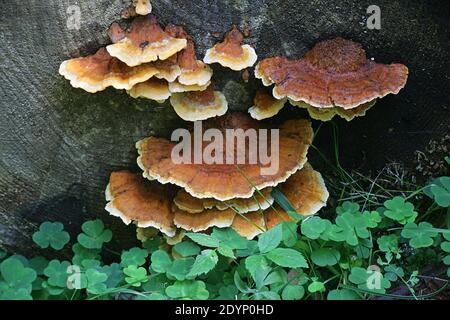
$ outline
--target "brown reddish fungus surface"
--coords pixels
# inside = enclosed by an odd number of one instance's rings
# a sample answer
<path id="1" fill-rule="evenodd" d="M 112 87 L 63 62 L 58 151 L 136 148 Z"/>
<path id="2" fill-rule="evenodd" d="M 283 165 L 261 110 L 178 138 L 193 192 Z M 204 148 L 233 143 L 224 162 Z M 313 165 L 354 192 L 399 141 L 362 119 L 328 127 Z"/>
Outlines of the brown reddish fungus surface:
<path id="1" fill-rule="evenodd" d="M 390 94 L 396 94 L 405 86 L 408 75 L 408 68 L 401 64 L 378 64 L 371 60 L 367 59 L 365 51 L 360 44 L 340 38 L 320 42 L 300 60 L 290 60 L 281 57 L 269 58 L 262 61 L 257 67 L 254 75 L 263 80 L 264 85 L 276 84 L 273 93 L 274 97 L 281 98 L 287 97 L 295 101 L 303 101 L 314 107 L 322 108 L 341 107 L 345 109 L 350 109 Z"/>
<path id="2" fill-rule="evenodd" d="M 203 161 L 199 164 L 194 163 L 195 145 L 192 141 L 184 141 L 181 145 L 191 150 L 187 163 L 175 163 L 172 158 L 172 152 L 175 147 L 174 154 L 183 154 L 179 145 L 171 141 L 162 138 L 150 137 L 138 142 L 137 147 L 139 154 L 138 163 L 144 172 L 144 176 L 150 179 L 156 179 L 161 183 L 171 183 L 182 187 L 193 196 L 199 198 L 212 198 L 223 201 L 238 198 L 250 198 L 254 193 L 254 187 L 249 183 L 248 178 L 259 189 L 275 186 L 285 181 L 305 164 L 308 149 L 312 142 L 313 133 L 310 121 L 303 120 L 290 120 L 284 123 L 279 129 L 279 149 L 277 158 L 279 163 L 279 168 L 270 174 L 262 174 L 270 166 L 262 162 L 261 157 L 251 151 L 257 159 L 256 163 L 250 163 L 249 156 L 251 150 L 247 139 L 247 143 L 230 143 L 227 150 L 227 139 L 223 138 L 223 154 L 214 155 L 220 163 L 207 164 Z M 241 129 L 246 133 L 248 129 L 255 129 L 254 134 L 258 135 L 262 133 L 257 129 L 270 129 L 270 125 L 264 125 L 245 114 L 237 112 L 233 112 L 221 117 L 208 120 L 203 123 L 203 132 L 209 128 L 218 129 L 222 136 L 226 138 L 226 129 L 234 129 L 234 134 L 236 129 Z M 236 165 L 238 154 L 245 155 L 244 164 L 239 164 L 239 171 Z M 207 147 L 211 148 L 210 142 L 204 142 L 201 146 L 202 154 Z M 268 156 L 273 151 L 269 142 L 266 149 Z M 267 142 L 271 140 L 271 130 L 267 134 Z M 227 158 L 227 153 L 234 155 L 234 159 Z M 254 149 L 259 149 L 267 145 L 259 145 Z M 194 135 L 190 135 L 192 140 Z"/>
<path id="3" fill-rule="evenodd" d="M 69 80 L 72 86 L 76 88 L 81 88 L 89 92 L 94 93 L 105 89 L 110 86 L 112 86 L 117 89 L 124 89 L 129 90 L 136 84 L 147 80 L 159 73 L 159 70 L 151 64 L 145 64 L 132 68 L 119 60 L 110 56 L 108 52 L 102 47 L 93 55 L 81 58 L 78 58 L 65 61 L 60 65 L 59 73 Z"/>
<path id="4" fill-rule="evenodd" d="M 175 54 L 185 48 L 187 44 L 185 39 L 176 39 L 167 34 L 159 25 L 155 16 L 151 14 L 147 16 L 141 16 L 134 19 L 128 29 L 124 31 L 125 37 L 111 45 L 107 46 L 107 50 L 112 56 L 116 57 L 130 66 L 136 66 L 146 62 L 151 62 L 159 59 L 163 60 L 167 59 Z M 120 31 L 114 31 L 117 33 Z"/>
<path id="5" fill-rule="evenodd" d="M 112 172 L 106 194 L 106 198 L 109 202 L 105 208 L 110 214 L 121 218 L 127 225 L 133 221 L 137 222 L 138 227 L 146 228 L 153 227 L 158 229 L 165 234 L 169 236 L 174 236 L 176 231 L 173 221 L 173 213 L 171 209 L 172 203 L 172 195 L 168 185 L 162 185 L 156 182 L 151 182 L 143 179 L 141 175 L 126 171 Z"/>

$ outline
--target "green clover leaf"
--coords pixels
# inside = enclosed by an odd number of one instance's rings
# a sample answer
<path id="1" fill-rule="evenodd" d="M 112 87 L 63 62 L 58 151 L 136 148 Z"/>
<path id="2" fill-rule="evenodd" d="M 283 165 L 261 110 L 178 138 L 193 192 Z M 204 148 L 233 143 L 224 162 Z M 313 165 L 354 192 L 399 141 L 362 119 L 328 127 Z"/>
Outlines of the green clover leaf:
<path id="1" fill-rule="evenodd" d="M 182 258 L 174 260 L 170 267 L 168 268 L 167 272 L 167 276 L 170 277 L 174 278 L 177 280 L 181 281 L 187 279 L 187 277 L 195 262 L 195 260 L 192 256 L 187 258 Z"/>
<path id="2" fill-rule="evenodd" d="M 44 274 L 44 270 L 48 265 L 49 261 L 46 258 L 39 256 L 31 259 L 30 258 L 29 265 L 32 269 L 34 269 L 37 274 L 38 275 L 42 275 Z"/>
<path id="3" fill-rule="evenodd" d="M 158 273 L 166 273 L 172 264 L 172 260 L 167 252 L 162 250 L 156 250 L 151 256 L 151 269 Z"/>
<path id="4" fill-rule="evenodd" d="M 329 235 L 332 240 L 340 242 L 346 242 L 350 245 L 354 246 L 358 245 L 359 242 L 358 237 L 363 239 L 368 238 L 370 234 L 368 230 L 369 225 L 369 221 L 366 216 L 359 213 L 353 214 L 348 212 L 344 212 L 336 218 L 336 225 L 333 225 Z"/>
<path id="5" fill-rule="evenodd" d="M 434 180 L 425 190 L 425 194 L 429 196 L 430 198 L 434 199 L 437 204 L 441 207 L 445 208 L 450 206 L 450 177 L 441 177 Z"/>
<path id="6" fill-rule="evenodd" d="M 101 249 L 104 243 L 109 242 L 112 238 L 112 232 L 104 227 L 104 223 L 99 219 L 83 223 L 82 227 L 83 233 L 79 234 L 77 239 L 80 244 L 84 247 L 88 249 Z"/>
<path id="7" fill-rule="evenodd" d="M 301 225 L 301 231 L 303 235 L 312 240 L 315 240 L 319 238 L 328 228 L 331 224 L 330 220 L 326 220 L 316 216 L 312 217 L 304 220 Z"/>
<path id="8" fill-rule="evenodd" d="M 31 300 L 32 283 L 36 280 L 37 276 L 36 272 L 32 269 L 27 267 L 18 259 L 10 257 L 0 263 L 0 300 Z"/>
<path id="9" fill-rule="evenodd" d="M 165 291 L 168 297 L 175 299 L 185 299 L 204 300 L 208 299 L 209 293 L 206 289 L 205 283 L 201 281 L 189 280 L 185 280 L 183 281 L 177 281 L 171 286 L 167 287 Z"/>
<path id="10" fill-rule="evenodd" d="M 100 294 L 106 291 L 107 290 L 107 286 L 105 282 L 106 282 L 108 278 L 107 274 L 102 272 L 95 269 L 88 269 L 85 273 L 86 278 L 87 282 L 87 288 L 88 293 L 95 294 Z"/>
<path id="11" fill-rule="evenodd" d="M 47 281 L 49 285 L 56 287 L 63 288 L 67 288 L 67 282 L 69 275 L 68 271 L 70 266 L 71 266 L 70 262 L 66 261 L 61 261 L 54 259 L 56 260 L 52 260 L 44 270 L 44 274 L 48 277 Z"/>
<path id="12" fill-rule="evenodd" d="M 213 250 L 203 250 L 200 255 L 197 256 L 193 265 L 188 275 L 188 277 L 195 277 L 202 274 L 205 274 L 212 270 L 216 265 L 218 261 L 218 257 L 216 252 Z"/>
<path id="13" fill-rule="evenodd" d="M 105 283 L 108 288 L 114 288 L 118 286 L 124 279 L 124 275 L 120 266 L 118 263 L 113 263 L 110 265 L 106 265 L 96 269 L 107 275 L 107 279 Z"/>
<path id="14" fill-rule="evenodd" d="M 75 265 L 82 266 L 84 260 L 99 260 L 100 258 L 100 250 L 98 249 L 88 249 L 84 247 L 80 244 L 79 243 L 75 243 L 72 247 L 72 252 L 73 250 L 74 255 L 72 259 L 72 263 Z"/>
<path id="15" fill-rule="evenodd" d="M 341 255 L 339 251 L 333 248 L 328 248 L 324 247 L 313 251 L 311 254 L 311 259 L 313 262 L 315 264 L 322 267 L 328 266 L 332 266 L 338 263 L 341 257 Z"/>
<path id="16" fill-rule="evenodd" d="M 302 286 L 298 285 L 294 285 L 288 284 L 283 290 L 281 294 L 281 298 L 284 300 L 301 300 L 305 294 L 305 290 Z"/>
<path id="17" fill-rule="evenodd" d="M 308 265 L 305 259 L 301 253 L 293 249 L 281 248 L 277 248 L 266 254 L 267 258 L 276 264 L 283 267 L 294 268 L 308 268 Z"/>
<path id="18" fill-rule="evenodd" d="M 359 213 L 360 207 L 357 203 L 346 201 L 336 208 L 336 212 L 339 216 L 340 215 L 344 213 L 348 213 L 352 214 Z"/>
<path id="19" fill-rule="evenodd" d="M 138 267 L 134 265 L 129 266 L 122 270 L 126 276 L 125 279 L 126 283 L 136 287 L 142 286 L 140 285 L 148 281 L 147 273 L 146 269 L 142 267 Z"/>
<path id="20" fill-rule="evenodd" d="M 61 250 L 70 240 L 70 236 L 65 230 L 64 232 L 64 227 L 62 223 L 57 222 L 51 223 L 53 222 L 45 222 L 40 225 L 39 231 L 34 233 L 32 239 L 39 247 L 44 248 L 48 248 L 49 246 L 56 250 Z"/>
<path id="21" fill-rule="evenodd" d="M 148 251 L 140 248 L 135 247 L 127 251 L 122 252 L 121 257 L 121 265 L 125 267 L 132 265 L 140 266 L 144 265 L 148 256 Z"/>
<path id="22" fill-rule="evenodd" d="M 312 278 L 313 281 L 308 285 L 308 291 L 311 293 L 320 292 L 324 292 L 326 289 L 325 284 L 317 279 L 318 278 Z"/>
<path id="23" fill-rule="evenodd" d="M 350 281 L 358 286 L 358 288 L 370 291 L 377 293 L 385 293 L 386 289 L 390 288 L 391 284 L 389 280 L 385 278 L 381 272 L 374 270 L 367 270 L 363 268 L 359 267 L 353 267 L 349 276 Z"/>
<path id="24" fill-rule="evenodd" d="M 181 256 L 185 258 L 188 257 L 197 255 L 200 251 L 200 247 L 194 243 L 188 241 L 184 241 L 177 244 L 173 247 L 173 250 Z"/>
<path id="25" fill-rule="evenodd" d="M 378 246 L 381 251 L 386 252 L 399 253 L 400 251 L 398 241 L 398 236 L 394 235 L 384 235 L 377 239 Z"/>
<path id="26" fill-rule="evenodd" d="M 406 224 L 412 222 L 414 222 L 418 214 L 414 209 L 414 205 L 410 202 L 406 202 L 403 197 L 398 196 L 390 200 L 384 201 L 384 206 L 387 210 L 384 211 L 384 215 L 389 218 L 402 224 Z"/>
<path id="27" fill-rule="evenodd" d="M 433 226 L 429 223 L 425 222 L 422 222 L 418 225 L 414 223 L 410 223 L 406 224 L 401 233 L 402 237 L 410 239 L 409 243 L 411 247 L 416 248 L 423 248 L 431 246 L 434 243 L 433 238 L 437 236 L 437 232 L 433 230 Z"/>

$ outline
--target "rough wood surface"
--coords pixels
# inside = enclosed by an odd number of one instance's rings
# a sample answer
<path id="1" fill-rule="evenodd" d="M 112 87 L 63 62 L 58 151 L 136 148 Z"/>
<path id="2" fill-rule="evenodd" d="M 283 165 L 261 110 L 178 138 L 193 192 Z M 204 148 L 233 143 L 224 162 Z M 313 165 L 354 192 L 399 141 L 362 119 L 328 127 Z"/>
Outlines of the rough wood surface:
<path id="1" fill-rule="evenodd" d="M 144 100 L 134 100 L 123 93 L 110 89 L 94 95 L 73 88 L 56 72 L 62 60 L 95 52 L 97 48 L 108 43 L 106 30 L 128 4 L 126 0 L 31 0 L 27 1 L 9 0 L 0 4 L 0 247 L 16 252 L 31 253 L 35 249 L 30 242 L 32 233 L 41 221 L 56 220 L 65 223 L 71 232 L 77 232 L 81 223 L 90 217 L 101 217 L 111 222 L 103 209 L 105 203 L 103 193 L 109 174 L 114 169 L 135 167 L 135 141 L 151 134 L 165 135 L 182 124 L 169 105 L 157 105 Z M 317 41 L 337 36 L 343 36 L 362 43 L 370 56 L 383 63 L 398 62 L 406 64 L 411 72 L 409 83 L 400 95 L 387 97 L 364 117 L 349 124 L 339 120 L 343 159 L 347 165 L 377 169 L 388 159 L 410 161 L 414 151 L 422 148 L 431 138 L 438 137 L 448 130 L 449 119 L 450 25 L 450 3 L 446 1 L 400 1 L 378 0 L 382 15 L 382 30 L 368 30 L 366 26 L 366 9 L 373 1 L 347 0 L 333 1 L 259 0 L 152 0 L 154 11 L 162 24 L 173 23 L 185 25 L 196 41 L 200 55 L 219 39 L 214 34 L 228 31 L 233 23 L 250 30 L 250 36 L 246 41 L 254 45 L 261 59 L 276 54 L 300 57 Z M 240 73 L 217 71 L 217 86 L 223 90 L 234 109 L 245 110 L 250 106 L 254 83 L 243 85 Z M 80 30 L 67 29 L 67 8 L 77 4 L 81 10 Z M 132 229 L 111 223 L 121 239 L 133 238 Z M 293 108 L 286 108 L 278 118 L 292 117 L 305 114 Z M 318 140 L 324 149 L 330 144 L 326 129 Z"/>

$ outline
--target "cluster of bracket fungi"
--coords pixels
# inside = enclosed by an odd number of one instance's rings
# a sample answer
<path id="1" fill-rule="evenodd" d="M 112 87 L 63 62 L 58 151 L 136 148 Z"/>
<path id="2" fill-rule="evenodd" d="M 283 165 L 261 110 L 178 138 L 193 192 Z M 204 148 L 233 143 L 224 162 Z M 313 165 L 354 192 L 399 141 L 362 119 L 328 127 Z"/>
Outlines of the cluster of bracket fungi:
<path id="1" fill-rule="evenodd" d="M 257 62 L 256 52 L 250 45 L 244 44 L 244 36 L 235 25 L 225 36 L 224 40 L 207 51 L 202 62 L 197 59 L 194 41 L 182 26 L 167 25 L 163 30 L 152 13 L 149 0 L 134 0 L 133 5 L 126 12 L 125 17 L 135 17 L 125 30 L 117 22 L 111 25 L 109 33 L 112 43 L 91 56 L 64 61 L 60 67 L 60 74 L 70 81 L 72 86 L 93 93 L 112 87 L 125 90 L 132 98 L 143 98 L 162 102 L 168 99 L 178 115 L 186 121 L 204 120 L 203 129 L 214 128 L 225 134 L 226 129 L 271 129 L 273 125 L 258 121 L 276 115 L 288 101 L 293 105 L 305 108 L 313 119 L 327 121 L 337 115 L 351 121 L 354 117 L 364 115 L 378 99 L 390 94 L 397 94 L 406 84 L 408 68 L 400 64 L 383 65 L 368 59 L 361 45 L 341 38 L 320 42 L 301 59 L 293 60 L 283 57 L 272 57 L 260 61 L 255 68 L 255 77 L 262 80 L 249 113 L 229 112 L 225 96 L 214 88 L 212 82 L 213 70 L 207 65 L 216 63 L 236 71 L 245 70 Z M 314 138 L 310 120 L 297 119 L 287 121 L 279 127 L 279 169 L 275 175 L 262 175 L 263 163 L 236 165 L 224 161 L 211 164 L 175 164 L 171 157 L 175 143 L 165 138 L 149 137 L 136 143 L 139 156 L 137 162 L 143 173 L 126 171 L 112 172 L 106 192 L 107 212 L 121 218 L 126 225 L 134 222 L 138 228 L 138 236 L 142 241 L 160 231 L 171 245 L 180 241 L 186 232 L 206 232 L 213 227 L 223 228 L 230 227 L 243 236 L 251 239 L 282 222 L 291 220 L 290 215 L 274 203 L 271 190 L 276 187 L 284 194 L 297 212 L 303 215 L 315 215 L 326 203 L 329 195 L 322 177 L 307 161 L 308 150 Z M 266 89 L 273 85 L 272 93 Z M 203 143 L 202 151 L 209 146 Z"/>

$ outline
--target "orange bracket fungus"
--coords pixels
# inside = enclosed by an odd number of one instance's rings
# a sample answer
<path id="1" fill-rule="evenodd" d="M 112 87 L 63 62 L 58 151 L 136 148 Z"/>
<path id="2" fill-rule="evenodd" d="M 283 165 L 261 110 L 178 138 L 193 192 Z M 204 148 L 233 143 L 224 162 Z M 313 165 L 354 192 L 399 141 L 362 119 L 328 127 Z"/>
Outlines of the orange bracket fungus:
<path id="1" fill-rule="evenodd" d="M 181 130 L 177 132 L 179 144 L 163 138 L 150 137 L 139 141 L 136 145 L 139 154 L 138 164 L 143 171 L 144 177 L 165 184 L 170 183 L 180 186 L 193 196 L 197 198 L 212 198 L 222 201 L 230 200 L 236 198 L 250 198 L 255 192 L 255 188 L 262 189 L 275 186 L 285 181 L 305 164 L 308 149 L 312 142 L 313 133 L 310 122 L 306 120 L 290 120 L 286 122 L 278 129 L 270 128 L 242 113 L 233 112 L 219 118 L 214 118 L 204 122 L 195 122 L 193 131 Z M 252 181 L 254 187 L 247 181 Z M 245 136 L 244 140 L 238 137 Z"/>
<path id="2" fill-rule="evenodd" d="M 208 64 L 218 63 L 235 71 L 239 71 L 252 66 L 257 62 L 257 55 L 254 49 L 249 45 L 242 45 L 244 36 L 236 26 L 233 26 L 232 30 L 226 34 L 223 42 L 216 44 L 212 49 L 208 49 L 204 58 L 204 62 Z"/>
<path id="3" fill-rule="evenodd" d="M 101 48 L 93 55 L 81 58 L 77 58 L 64 61 L 60 66 L 59 73 L 70 81 L 71 85 L 76 88 L 80 88 L 88 92 L 93 93 L 103 90 L 110 86 L 115 88 L 128 90 L 132 88 L 135 84 L 143 82 L 158 74 L 160 71 L 151 64 L 145 64 L 132 68 L 119 60 L 110 56 L 104 48 Z"/>
<path id="4" fill-rule="evenodd" d="M 151 78 L 145 82 L 137 84 L 127 91 L 130 96 L 134 98 L 144 98 L 154 100 L 160 103 L 165 102 L 171 95 L 168 85 L 167 81 L 154 78 Z"/>
<path id="5" fill-rule="evenodd" d="M 351 109 L 385 96 L 389 94 L 396 94 L 405 86 L 408 75 L 408 68 L 401 64 L 378 64 L 366 57 L 365 51 L 360 44 L 340 38 L 320 42 L 300 60 L 291 60 L 281 57 L 268 58 L 258 64 L 255 71 L 255 76 L 263 81 L 266 86 L 274 84 L 273 96 L 278 99 L 288 98 L 297 102 L 301 101 L 317 108 L 328 108 L 339 107 L 345 109 Z"/>
<path id="6" fill-rule="evenodd" d="M 243 214 L 260 210 L 264 210 L 270 207 L 275 202 L 271 194 L 272 188 L 267 188 L 260 191 L 261 195 L 257 192 L 252 198 L 237 198 L 223 202 L 213 199 L 200 199 L 192 197 L 190 194 L 183 190 L 179 190 L 173 201 L 176 206 L 181 210 L 188 212 L 192 214 L 201 213 L 208 209 L 212 209 L 215 208 L 219 210 L 225 210 L 231 207 L 237 213 Z"/>
<path id="7" fill-rule="evenodd" d="M 320 173 L 316 171 L 307 163 L 304 168 L 298 171 L 285 182 L 277 186 L 286 197 L 297 212 L 302 215 L 307 216 L 314 215 L 322 208 L 326 206 L 329 196 L 326 186 Z M 264 231 L 272 228 L 284 221 L 292 221 L 292 218 L 283 210 L 278 205 L 274 208 L 269 208 L 262 213 L 258 212 L 242 216 L 237 216 L 232 224 L 232 228 L 241 235 L 251 239 Z"/>
<path id="8" fill-rule="evenodd" d="M 235 217 L 236 213 L 231 209 L 224 210 L 212 209 L 207 209 L 201 213 L 193 214 L 187 212 L 179 209 L 175 206 L 173 207 L 174 215 L 174 222 L 176 226 L 183 229 L 187 231 L 197 232 L 204 231 L 212 227 L 225 228 L 231 226 Z"/>
<path id="9" fill-rule="evenodd" d="M 177 58 L 178 64 L 181 69 L 181 72 L 178 78 L 178 82 L 183 85 L 190 86 L 203 86 L 209 83 L 213 74 L 212 69 L 208 65 L 197 59 L 194 41 L 181 26 L 169 25 L 164 29 L 166 33 L 175 38 L 184 39 L 188 42 L 186 48 L 179 52 Z"/>
<path id="10" fill-rule="evenodd" d="M 143 16 L 150 14 L 152 10 L 152 6 L 150 2 L 150 0 L 133 0 L 133 5 L 135 8 L 135 12 L 139 15 L 145 15 Z"/>
<path id="11" fill-rule="evenodd" d="M 228 104 L 224 95 L 220 92 L 213 89 L 213 85 L 210 85 L 208 88 L 202 91 L 195 91 L 183 93 L 175 93 L 171 96 L 170 101 L 176 113 L 183 119 L 187 121 L 196 121 L 224 115 L 228 109 Z"/>
<path id="12" fill-rule="evenodd" d="M 167 34 L 163 30 L 159 25 L 154 14 L 146 16 L 142 16 L 135 18 L 127 30 L 123 31 L 125 36 L 117 42 L 106 47 L 110 55 L 124 62 L 129 66 L 137 66 L 143 63 L 167 59 L 185 48 L 187 44 L 186 39 L 180 39 L 174 38 Z"/>
<path id="13" fill-rule="evenodd" d="M 173 213 L 171 209 L 172 205 L 169 186 L 147 181 L 139 174 L 136 174 L 126 171 L 116 172 L 111 174 L 110 181 L 106 191 L 106 198 L 108 202 L 106 209 L 111 215 L 120 217 L 125 224 L 129 224 L 133 221 L 137 223 L 137 226 L 142 228 L 153 227 L 158 229 L 169 237 L 173 237 L 176 233 L 176 229 L 173 223 Z"/>
<path id="14" fill-rule="evenodd" d="M 264 89 L 258 89 L 255 96 L 254 101 L 254 105 L 248 110 L 251 116 L 256 120 L 260 120 L 272 117 L 276 115 L 284 106 L 287 100 L 288 99 L 282 99 L 280 100 L 276 99 L 269 93 Z"/>
<path id="15" fill-rule="evenodd" d="M 303 102 L 290 101 L 291 104 L 298 107 L 303 108 L 307 110 L 311 118 L 322 121 L 329 121 L 335 117 L 336 115 L 348 121 L 352 120 L 356 117 L 360 117 L 365 115 L 367 111 L 371 108 L 376 104 L 376 100 L 374 100 L 369 102 L 352 109 L 344 109 L 339 107 L 329 108 L 316 108 Z"/>

